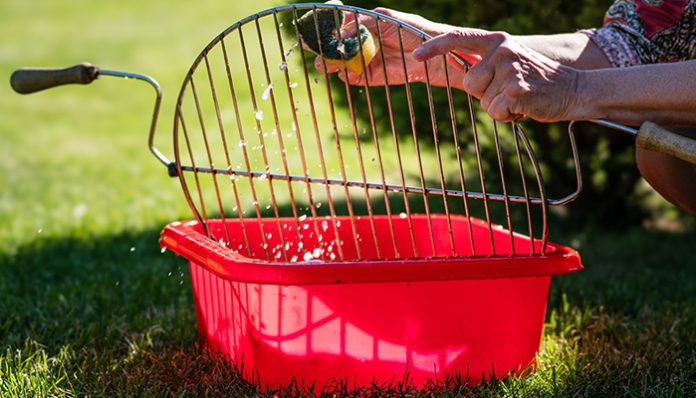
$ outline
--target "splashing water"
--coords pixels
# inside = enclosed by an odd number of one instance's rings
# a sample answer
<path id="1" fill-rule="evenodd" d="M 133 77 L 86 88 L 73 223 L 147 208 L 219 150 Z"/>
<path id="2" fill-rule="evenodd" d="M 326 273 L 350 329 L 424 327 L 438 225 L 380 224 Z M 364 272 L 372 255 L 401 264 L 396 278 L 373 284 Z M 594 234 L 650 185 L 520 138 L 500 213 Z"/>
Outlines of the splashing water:
<path id="1" fill-rule="evenodd" d="M 264 91 L 262 94 L 262 100 L 268 100 L 269 97 L 273 88 L 273 83 L 271 83 Z M 260 121 L 263 117 L 260 119 L 259 119 Z M 258 120 L 258 115 L 257 118 Z"/>
<path id="2" fill-rule="evenodd" d="M 254 113 L 256 120 L 260 121 L 263 120 L 264 116 L 264 112 L 261 110 L 256 110 Z"/>

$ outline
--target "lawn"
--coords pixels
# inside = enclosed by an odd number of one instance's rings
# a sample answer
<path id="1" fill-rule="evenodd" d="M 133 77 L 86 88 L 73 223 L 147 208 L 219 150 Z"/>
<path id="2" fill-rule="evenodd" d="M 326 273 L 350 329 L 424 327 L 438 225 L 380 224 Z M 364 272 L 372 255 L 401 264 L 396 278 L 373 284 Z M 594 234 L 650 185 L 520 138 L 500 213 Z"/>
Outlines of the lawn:
<path id="1" fill-rule="evenodd" d="M 165 169 L 149 153 L 146 146 L 152 90 L 141 83 L 104 78 L 90 87 L 67 87 L 30 96 L 16 96 L 5 82 L 0 87 L 0 268 L 0 396 L 256 396 L 254 387 L 242 381 L 228 364 L 204 352 L 197 344 L 196 322 L 186 262 L 170 253 L 162 254 L 157 244 L 158 233 L 166 223 L 192 217 L 177 180 L 168 178 Z M 526 378 L 469 387 L 453 383 L 420 392 L 403 388 L 411 396 L 574 396 L 696 397 L 696 231 L 694 219 L 660 203 L 658 208 L 673 215 L 668 229 L 635 224 L 609 228 L 596 222 L 576 223 L 555 214 L 551 228 L 552 240 L 578 248 L 584 258 L 585 271 L 553 280 L 538 371 Z M 110 2 L 89 6 L 83 1 L 5 0 L 0 6 L 0 32 L 4 38 L 0 59 L 0 73 L 6 83 L 12 71 L 21 66 L 69 66 L 86 60 L 107 68 L 152 74 L 165 89 L 158 144 L 169 157 L 175 93 L 194 57 L 217 33 L 240 18 L 273 4 L 269 2 L 171 1 L 158 0 Z M 379 388 L 362 392 L 379 397 Z"/>

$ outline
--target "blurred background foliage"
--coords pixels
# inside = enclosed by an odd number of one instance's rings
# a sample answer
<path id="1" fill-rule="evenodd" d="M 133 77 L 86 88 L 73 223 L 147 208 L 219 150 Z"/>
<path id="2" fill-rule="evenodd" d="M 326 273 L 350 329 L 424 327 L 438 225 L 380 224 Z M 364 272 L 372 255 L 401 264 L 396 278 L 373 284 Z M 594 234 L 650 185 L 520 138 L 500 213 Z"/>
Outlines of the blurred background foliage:
<path id="1" fill-rule="evenodd" d="M 631 225 L 649 217 L 651 212 L 665 214 L 664 202 L 649 197 L 655 193 L 646 188 L 635 164 L 633 140 L 617 132 L 587 123 L 576 124 L 576 136 L 580 151 L 584 188 L 579 200 L 561 210 L 561 216 L 585 220 L 589 218 L 611 226 Z M 472 0 L 444 0 L 428 2 L 413 0 L 353 0 L 350 5 L 371 9 L 380 6 L 417 14 L 434 21 L 492 30 L 500 30 L 519 35 L 564 33 L 601 26 L 604 14 L 612 1 L 586 0 L 570 2 L 559 0 L 532 2 L 524 0 L 504 0 L 493 2 L 484 2 Z M 548 192 L 551 197 L 561 197 L 575 188 L 575 175 L 570 163 L 570 151 L 566 135 L 567 123 L 544 124 L 525 119 L 523 124 L 528 136 L 532 139 L 535 151 L 540 160 Z M 438 130 L 445 135 L 450 128 L 446 95 L 436 95 L 434 105 L 439 123 Z M 413 85 L 414 114 L 428 114 L 429 105 L 427 93 L 423 85 Z M 382 90 L 374 90 L 375 120 L 386 123 L 389 117 Z M 432 131 L 429 118 L 416 119 L 418 134 L 432 135 Z M 495 156 L 492 139 L 482 140 L 482 156 Z M 466 96 L 455 97 L 455 108 L 467 109 Z M 338 100 L 346 104 L 345 91 L 337 88 Z M 481 121 L 489 118 L 482 110 L 477 109 L 477 119 Z M 397 118 L 396 125 L 408 123 L 408 117 Z M 392 92 L 393 102 L 407 100 Z M 509 155 L 508 164 L 513 164 L 513 159 Z M 483 131 L 491 132 L 484 125 Z M 658 211 L 654 206 L 663 206 Z"/>

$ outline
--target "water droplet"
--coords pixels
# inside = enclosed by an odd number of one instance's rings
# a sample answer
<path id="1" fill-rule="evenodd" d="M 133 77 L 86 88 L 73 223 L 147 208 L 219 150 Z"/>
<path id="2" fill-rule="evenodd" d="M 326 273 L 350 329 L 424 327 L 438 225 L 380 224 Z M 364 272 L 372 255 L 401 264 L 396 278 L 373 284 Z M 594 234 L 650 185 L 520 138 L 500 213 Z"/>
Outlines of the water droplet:
<path id="1" fill-rule="evenodd" d="M 167 250 L 167 248 L 166 247 L 162 247 L 161 249 L 161 253 L 165 253 Z"/>
<path id="2" fill-rule="evenodd" d="M 322 252 L 320 248 L 315 248 L 313 251 L 312 255 L 316 258 L 316 257 L 320 257 L 321 256 L 321 252 Z"/>
<path id="3" fill-rule="evenodd" d="M 76 218 L 81 218 L 86 214 L 88 209 L 86 205 L 83 203 L 78 203 L 73 209 L 73 216 Z"/>
<path id="4" fill-rule="evenodd" d="M 403 212 L 402 211 L 399 215 L 399 216 L 401 219 L 405 219 L 407 216 L 407 214 Z"/>
<path id="5" fill-rule="evenodd" d="M 168 277 L 171 277 L 172 276 L 172 272 L 171 271 L 168 273 Z"/>
<path id="6" fill-rule="evenodd" d="M 256 120 L 260 121 L 263 120 L 264 116 L 264 114 L 262 110 L 257 110 L 254 112 Z"/>
<path id="7" fill-rule="evenodd" d="M 290 48 L 286 53 L 286 57 L 288 57 L 292 56 L 294 52 L 294 48 Z"/>
<path id="8" fill-rule="evenodd" d="M 330 257 L 331 260 L 335 260 L 336 256 L 334 253 L 330 253 L 329 257 Z"/>
<path id="9" fill-rule="evenodd" d="M 298 218 L 300 222 L 302 222 L 306 220 L 307 216 L 308 215 L 304 215 L 304 214 L 302 215 Z"/>
<path id="10" fill-rule="evenodd" d="M 43 228 L 42 230 L 41 228 L 37 230 L 37 233 L 40 234 L 43 232 Z"/>
<path id="11" fill-rule="evenodd" d="M 262 94 L 262 100 L 268 100 L 269 97 L 272 89 L 273 89 L 273 84 L 271 83 L 264 91 Z M 263 119 L 263 116 L 259 119 L 257 115 L 257 119 L 259 120 Z"/>
<path id="12" fill-rule="evenodd" d="M 313 259 L 313 257 L 312 253 L 308 252 L 306 252 L 303 257 L 304 261 L 309 261 Z"/>
<path id="13" fill-rule="evenodd" d="M 131 247 L 130 250 L 130 252 L 134 252 L 136 249 L 136 247 Z"/>
<path id="14" fill-rule="evenodd" d="M 319 84 L 320 80 L 318 77 L 316 77 L 313 79 L 315 84 Z"/>
<path id="15" fill-rule="evenodd" d="M 323 231 L 327 231 L 328 230 L 328 226 L 329 226 L 327 221 L 322 221 L 322 224 L 321 224 Z"/>
<path id="16" fill-rule="evenodd" d="M 304 230 L 307 230 L 309 228 L 309 224 L 304 224 L 303 227 Z"/>
<path id="17" fill-rule="evenodd" d="M 288 71 L 287 70 L 287 63 L 285 62 L 280 62 L 279 67 L 280 70 L 284 72 Z"/>
<path id="18" fill-rule="evenodd" d="M 296 255 L 293 255 L 290 261 L 293 262 L 297 262 L 298 258 Z"/>
<path id="19" fill-rule="evenodd" d="M 322 207 L 322 203 L 320 202 L 319 202 L 315 204 L 315 207 L 318 209 Z"/>
<path id="20" fill-rule="evenodd" d="M 238 145 L 240 146 L 238 147 L 244 147 L 249 143 L 245 140 L 240 140 Z"/>
<path id="21" fill-rule="evenodd" d="M 297 82 L 293 82 L 290 84 L 290 88 L 295 88 L 299 85 L 298 84 Z"/>

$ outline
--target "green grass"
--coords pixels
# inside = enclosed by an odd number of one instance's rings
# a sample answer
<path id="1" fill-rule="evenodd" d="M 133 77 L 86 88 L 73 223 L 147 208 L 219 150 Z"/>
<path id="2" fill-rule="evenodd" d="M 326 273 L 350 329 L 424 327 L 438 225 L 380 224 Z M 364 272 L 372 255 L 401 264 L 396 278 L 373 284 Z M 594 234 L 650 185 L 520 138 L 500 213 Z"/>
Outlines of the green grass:
<path id="1" fill-rule="evenodd" d="M 31 96 L 16 96 L 5 82 L 0 87 L 0 319 L 0 396 L 253 396 L 258 393 L 227 364 L 198 347 L 191 287 L 183 259 L 161 254 L 156 240 L 163 224 L 192 217 L 178 185 L 149 154 L 145 146 L 151 106 L 151 90 L 143 84 L 104 79 L 89 87 L 68 87 Z M 454 381 L 418 392 L 406 386 L 365 390 L 362 394 L 377 396 L 384 394 L 422 396 L 562 396 L 690 397 L 696 395 L 696 263 L 693 256 L 696 233 L 693 228 L 680 232 L 649 230 L 633 224 L 617 228 L 573 222 L 558 218 L 551 229 L 554 240 L 577 247 L 583 255 L 586 271 L 554 279 L 538 371 L 525 378 L 468 387 Z M 23 66 L 66 66 L 87 60 L 108 68 L 153 74 L 166 90 L 158 144 L 168 153 L 175 92 L 195 55 L 215 34 L 236 20 L 268 5 L 259 2 L 179 1 L 127 1 L 87 6 L 81 1 L 6 1 L 0 5 L 0 32 L 4 38 L 0 58 L 0 74 L 6 82 L 13 69 Z M 293 387 L 279 395 L 294 393 Z"/>

